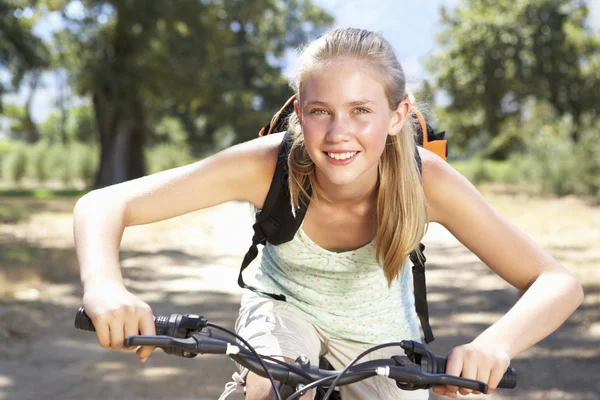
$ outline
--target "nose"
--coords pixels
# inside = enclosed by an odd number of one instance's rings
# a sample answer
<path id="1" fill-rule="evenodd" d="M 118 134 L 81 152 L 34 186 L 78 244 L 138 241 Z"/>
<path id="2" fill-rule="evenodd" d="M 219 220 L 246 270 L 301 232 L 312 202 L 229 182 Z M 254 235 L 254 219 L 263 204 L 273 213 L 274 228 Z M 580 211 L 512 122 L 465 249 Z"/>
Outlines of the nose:
<path id="1" fill-rule="evenodd" d="M 333 118 L 332 118 L 327 130 L 326 140 L 329 142 L 334 143 L 344 142 L 350 140 L 352 136 L 352 129 L 350 123 L 344 117 L 338 114 Z"/>

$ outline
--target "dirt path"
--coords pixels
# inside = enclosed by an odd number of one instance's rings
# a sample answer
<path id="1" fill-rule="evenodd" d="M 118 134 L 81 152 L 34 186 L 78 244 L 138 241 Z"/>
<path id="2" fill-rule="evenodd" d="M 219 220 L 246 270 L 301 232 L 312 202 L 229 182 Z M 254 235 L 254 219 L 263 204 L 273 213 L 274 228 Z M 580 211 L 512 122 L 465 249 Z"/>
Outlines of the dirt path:
<path id="1" fill-rule="evenodd" d="M 206 399 L 217 399 L 233 370 L 233 364 L 222 357 L 202 356 L 193 360 L 181 359 L 156 352 L 145 365 L 140 365 L 132 354 L 101 349 L 92 335 L 72 328 L 74 313 L 82 301 L 72 244 L 70 212 L 74 202 L 62 200 L 42 202 L 8 199 L 0 199 L 3 206 L 25 208 L 32 217 L 20 222 L 0 223 L 0 300 L 0 341 L 0 399 Z M 499 391 L 490 396 L 468 396 L 473 399 L 600 399 L 600 249 L 600 210 L 572 198 L 553 200 L 491 194 L 489 198 L 501 211 L 543 245 L 581 278 L 586 288 L 586 302 L 558 331 L 513 361 L 520 375 L 519 390 Z M 251 216 L 247 205 L 231 203 L 216 208 L 153 225 L 127 229 L 122 247 L 122 265 L 128 287 L 153 306 L 155 314 L 178 312 L 200 313 L 212 321 L 228 327 L 233 326 L 241 293 L 236 284 L 239 263 L 249 241 Z M 494 275 L 440 226 L 432 226 L 425 240 L 429 262 L 428 281 L 432 323 L 437 339 L 431 347 L 436 353 L 445 354 L 452 346 L 469 341 L 508 310 L 518 297 L 517 292 Z"/>

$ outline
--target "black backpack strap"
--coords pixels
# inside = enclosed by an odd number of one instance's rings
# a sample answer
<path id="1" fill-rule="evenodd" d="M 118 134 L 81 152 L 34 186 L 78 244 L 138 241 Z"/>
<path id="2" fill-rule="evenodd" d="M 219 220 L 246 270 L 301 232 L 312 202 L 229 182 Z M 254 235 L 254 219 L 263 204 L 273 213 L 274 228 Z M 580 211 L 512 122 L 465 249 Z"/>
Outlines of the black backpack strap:
<path id="1" fill-rule="evenodd" d="M 243 279 L 243 272 L 257 256 L 259 244 L 265 245 L 267 241 L 272 244 L 277 245 L 292 240 L 300 226 L 304 217 L 310 200 L 303 196 L 300 202 L 300 206 L 296 211 L 295 218 L 291 211 L 291 203 L 288 182 L 288 166 L 287 161 L 293 138 L 291 132 L 287 132 L 282 141 L 280 148 L 275 172 L 262 210 L 257 212 L 256 221 L 253 226 L 254 233 L 251 245 L 243 260 L 238 278 L 238 285 L 259 294 L 268 296 L 277 300 L 286 301 L 285 295 L 267 293 L 246 284 Z"/>
<path id="2" fill-rule="evenodd" d="M 256 257 L 258 253 L 258 244 L 265 244 L 264 234 L 260 231 L 257 231 L 256 226 L 254 226 L 255 230 L 255 233 L 252 240 L 252 244 L 243 259 L 240 270 L 238 278 L 238 284 L 241 288 L 248 289 L 258 294 L 268 296 L 276 300 L 286 301 L 286 297 L 281 294 L 276 294 L 268 293 L 254 287 L 248 285 L 244 282 L 243 277 L 243 272 Z"/>
<path id="3" fill-rule="evenodd" d="M 416 250 L 412 252 L 409 257 L 413 264 L 412 270 L 413 274 L 413 281 L 416 311 L 421 323 L 424 334 L 424 339 L 427 344 L 433 341 L 434 338 L 431 327 L 429 323 L 429 316 L 426 292 L 425 269 L 425 258 L 422 254 L 425 248 L 425 246 L 420 242 L 419 247 L 421 254 L 420 257 Z"/>
<path id="4" fill-rule="evenodd" d="M 419 245 L 421 256 L 414 250 L 409 257 L 413 264 L 412 270 L 416 312 L 420 320 L 421 326 L 423 330 L 425 342 L 428 344 L 434 340 L 434 336 L 429 321 L 428 306 L 426 292 L 425 265 L 426 260 L 423 254 L 425 247 L 421 242 Z M 423 146 L 423 132 L 422 125 L 418 124 L 416 129 L 415 158 L 418 169 L 420 175 L 422 175 L 422 161 L 418 150 L 418 146 Z M 427 131 L 427 136 L 430 142 L 440 140 L 444 140 L 445 132 L 435 133 L 433 129 L 429 124 L 425 124 Z M 447 146 L 445 149 L 447 157 Z"/>

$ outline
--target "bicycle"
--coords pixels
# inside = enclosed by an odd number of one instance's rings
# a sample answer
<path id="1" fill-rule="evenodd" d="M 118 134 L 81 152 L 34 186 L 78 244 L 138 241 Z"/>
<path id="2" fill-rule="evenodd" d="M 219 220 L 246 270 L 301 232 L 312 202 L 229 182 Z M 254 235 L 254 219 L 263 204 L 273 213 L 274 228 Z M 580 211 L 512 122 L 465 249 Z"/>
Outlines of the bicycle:
<path id="1" fill-rule="evenodd" d="M 292 364 L 259 354 L 242 338 L 233 331 L 210 322 L 202 316 L 191 314 L 172 314 L 168 316 L 155 316 L 156 336 L 128 336 L 124 343 L 126 347 L 141 346 L 155 346 L 161 348 L 167 354 L 181 357 L 192 358 L 199 354 L 223 354 L 249 370 L 270 380 L 277 400 L 296 400 L 310 389 L 316 388 L 315 400 L 341 399 L 335 388 L 375 376 L 385 376 L 396 381 L 397 386 L 404 390 L 428 389 L 437 384 L 452 385 L 477 391 L 487 394 L 488 388 L 487 383 L 445 374 L 446 359 L 435 355 L 426 349 L 424 345 L 418 342 L 408 340 L 383 344 L 372 347 L 358 356 L 342 370 L 324 369 L 320 366 L 311 366 L 307 357 L 300 355 Z M 394 346 L 401 347 L 406 355 L 394 356 L 388 359 L 378 359 L 356 364 L 365 355 L 380 348 Z M 76 315 L 75 328 L 88 331 L 95 331 L 92 321 L 81 306 Z M 516 371 L 510 366 L 497 388 L 510 389 L 516 387 Z M 231 335 L 234 339 L 214 334 L 210 328 L 216 329 Z M 227 397 L 231 392 L 222 394 L 221 399 Z"/>

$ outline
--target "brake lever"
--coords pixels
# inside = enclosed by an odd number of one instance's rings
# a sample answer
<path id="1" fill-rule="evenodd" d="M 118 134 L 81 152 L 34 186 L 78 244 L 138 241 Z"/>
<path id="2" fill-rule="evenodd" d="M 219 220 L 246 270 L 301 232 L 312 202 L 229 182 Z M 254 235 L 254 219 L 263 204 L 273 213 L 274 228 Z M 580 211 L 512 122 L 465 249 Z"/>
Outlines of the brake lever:
<path id="1" fill-rule="evenodd" d="M 125 340 L 125 346 L 129 347 L 134 346 L 155 346 L 161 348 L 165 353 L 182 357 L 192 358 L 199 354 L 227 354 L 231 347 L 236 347 L 236 343 L 223 337 L 217 335 L 213 335 L 210 329 L 205 329 L 198 331 L 193 331 L 188 338 L 177 338 L 170 336 L 163 335 L 153 336 L 144 336 L 140 335 L 132 336 L 128 336 Z M 231 349 L 234 353 L 240 350 Z"/>
<path id="2" fill-rule="evenodd" d="M 388 371 L 385 375 L 396 381 L 398 387 L 404 390 L 408 390 L 427 389 L 437 384 L 451 385 L 474 390 L 486 394 L 488 390 L 488 385 L 480 381 L 468 379 L 446 374 L 431 374 L 414 369 L 408 369 L 403 366 L 390 366 Z"/>
<path id="3" fill-rule="evenodd" d="M 124 344 L 126 347 L 141 346 L 153 346 L 161 348 L 166 353 L 170 355 L 175 355 L 187 358 L 194 358 L 197 354 L 198 341 L 193 335 L 188 338 L 176 338 L 169 336 L 160 335 L 158 336 L 150 336 L 136 335 L 134 336 L 129 336 L 125 339 Z"/>
<path id="4" fill-rule="evenodd" d="M 486 383 L 476 380 L 469 379 L 445 374 L 441 375 L 432 375 L 437 382 L 434 383 L 441 384 L 457 386 L 461 388 L 472 389 L 470 390 L 478 391 L 484 394 L 488 394 L 488 386 Z M 429 375 L 431 374 L 423 373 L 422 374 Z"/>

